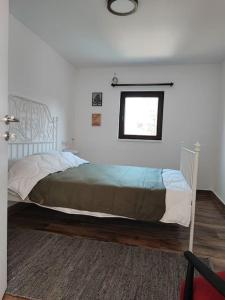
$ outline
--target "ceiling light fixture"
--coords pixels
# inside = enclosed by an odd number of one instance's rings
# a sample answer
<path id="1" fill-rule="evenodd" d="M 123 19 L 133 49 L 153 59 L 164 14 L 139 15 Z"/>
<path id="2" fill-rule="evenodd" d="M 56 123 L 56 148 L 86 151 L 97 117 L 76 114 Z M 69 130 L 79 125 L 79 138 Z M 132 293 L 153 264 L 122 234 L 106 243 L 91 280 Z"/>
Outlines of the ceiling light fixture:
<path id="1" fill-rule="evenodd" d="M 130 15 L 136 12 L 138 8 L 138 0 L 108 0 L 107 7 L 110 12 L 115 15 L 120 16 L 125 16 Z"/>

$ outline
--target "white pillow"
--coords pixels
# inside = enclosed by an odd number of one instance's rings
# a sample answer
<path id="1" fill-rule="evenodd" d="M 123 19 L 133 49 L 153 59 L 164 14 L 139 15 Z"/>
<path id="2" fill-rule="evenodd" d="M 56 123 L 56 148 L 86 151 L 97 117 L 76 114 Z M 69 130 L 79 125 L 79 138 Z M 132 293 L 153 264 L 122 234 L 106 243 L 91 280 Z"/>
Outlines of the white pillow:
<path id="1" fill-rule="evenodd" d="M 36 155 L 42 155 L 43 157 L 46 155 L 47 155 L 46 159 L 50 159 L 49 156 L 56 157 L 61 160 L 61 159 L 68 165 L 68 169 L 70 167 L 77 167 L 80 165 L 84 164 L 89 163 L 89 162 L 79 157 L 68 151 L 61 151 L 53 150 L 49 152 L 37 153 L 32 155 L 38 156 Z"/>
<path id="2" fill-rule="evenodd" d="M 75 155 L 70 152 L 61 152 L 60 154 L 65 160 L 65 161 L 69 163 L 71 167 L 78 167 L 80 165 L 84 164 L 89 163 L 89 162 Z"/>
<path id="3" fill-rule="evenodd" d="M 50 159 L 49 156 L 56 157 L 61 160 L 61 159 L 65 161 L 64 162 L 68 164 L 68 167 L 77 167 L 82 164 L 86 163 L 90 163 L 89 162 L 79 157 L 68 151 L 62 151 L 52 150 L 48 152 L 35 153 L 29 156 L 34 156 L 41 155 L 44 157 L 45 155 L 47 159 Z"/>

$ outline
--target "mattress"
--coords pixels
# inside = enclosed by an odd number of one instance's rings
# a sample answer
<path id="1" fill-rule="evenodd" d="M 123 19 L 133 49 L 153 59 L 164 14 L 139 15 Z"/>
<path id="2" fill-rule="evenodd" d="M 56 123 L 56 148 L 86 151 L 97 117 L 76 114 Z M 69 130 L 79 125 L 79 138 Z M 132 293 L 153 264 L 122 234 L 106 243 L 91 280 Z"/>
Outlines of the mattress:
<path id="1" fill-rule="evenodd" d="M 166 200 L 165 198 L 166 206 L 166 210 L 163 216 L 160 221 L 164 223 L 175 223 L 187 227 L 189 226 L 191 217 L 191 205 L 192 193 L 190 188 L 186 182 L 181 172 L 177 170 L 167 169 L 163 169 L 162 175 L 164 184 L 166 189 Z M 70 214 L 88 215 L 89 216 L 109 218 L 115 217 L 120 218 L 128 218 L 126 217 L 120 216 L 103 213 L 95 212 L 91 212 L 83 210 L 77 210 L 69 208 L 55 207 L 49 207 L 34 203 L 39 206 L 47 208 L 65 213 Z M 8 201 L 19 202 L 32 203 L 28 197 L 24 201 L 16 194 L 10 191 L 9 190 L 8 197 Z"/>

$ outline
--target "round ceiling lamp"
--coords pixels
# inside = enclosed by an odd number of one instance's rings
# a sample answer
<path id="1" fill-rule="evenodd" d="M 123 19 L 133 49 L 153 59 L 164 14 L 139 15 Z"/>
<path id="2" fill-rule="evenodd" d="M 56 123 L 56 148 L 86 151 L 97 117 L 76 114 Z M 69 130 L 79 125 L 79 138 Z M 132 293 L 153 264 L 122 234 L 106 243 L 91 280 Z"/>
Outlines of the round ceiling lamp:
<path id="1" fill-rule="evenodd" d="M 119 16 L 125 16 L 130 15 L 136 12 L 138 8 L 138 0 L 108 0 L 107 9 L 113 14 Z"/>

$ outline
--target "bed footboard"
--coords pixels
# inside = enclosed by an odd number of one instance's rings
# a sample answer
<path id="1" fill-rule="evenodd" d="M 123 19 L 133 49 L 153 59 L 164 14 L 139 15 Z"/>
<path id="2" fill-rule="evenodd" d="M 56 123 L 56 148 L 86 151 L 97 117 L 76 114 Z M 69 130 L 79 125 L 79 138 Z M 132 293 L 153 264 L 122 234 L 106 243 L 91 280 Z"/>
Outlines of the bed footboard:
<path id="1" fill-rule="evenodd" d="M 192 192 L 192 206 L 191 217 L 190 230 L 189 247 L 189 251 L 193 252 L 194 229 L 195 218 L 196 198 L 198 171 L 199 158 L 200 150 L 200 144 L 197 142 L 194 146 L 194 150 L 191 150 L 187 148 L 182 146 L 181 151 L 180 170 L 182 173 L 186 181 L 190 187 Z"/>

